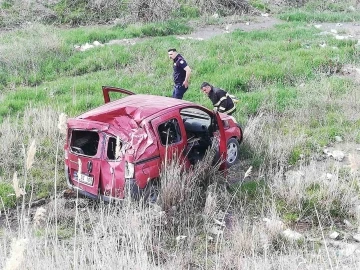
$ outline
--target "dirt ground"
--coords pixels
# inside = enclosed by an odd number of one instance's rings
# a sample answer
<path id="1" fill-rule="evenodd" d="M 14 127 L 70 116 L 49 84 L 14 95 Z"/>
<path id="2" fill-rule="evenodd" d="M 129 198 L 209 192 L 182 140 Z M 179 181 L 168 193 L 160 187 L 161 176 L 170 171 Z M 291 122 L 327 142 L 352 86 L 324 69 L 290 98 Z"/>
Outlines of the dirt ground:
<path id="1" fill-rule="evenodd" d="M 177 35 L 177 39 L 185 39 L 206 40 L 223 34 L 227 34 L 239 29 L 245 31 L 250 31 L 266 29 L 270 28 L 282 21 L 267 15 L 266 13 L 261 16 L 256 16 L 250 17 L 245 20 L 239 21 L 239 19 L 229 18 L 227 20 L 223 20 L 227 22 L 226 23 L 210 25 L 200 25 L 194 26 L 195 30 L 193 33 L 185 35 Z M 104 45 L 133 45 L 139 42 L 151 39 L 148 37 L 144 38 L 118 39 L 109 41 Z M 88 49 L 88 46 L 82 45 L 76 48 L 81 51 Z"/>
<path id="2" fill-rule="evenodd" d="M 350 22 L 342 23 L 338 22 L 340 23 L 324 23 L 314 24 L 313 26 L 324 32 L 329 32 L 333 34 L 335 34 L 336 39 L 336 35 L 341 36 L 343 36 L 350 39 L 359 40 L 360 38 L 360 22 Z"/>
<path id="3" fill-rule="evenodd" d="M 246 20 L 239 22 L 231 22 L 234 19 L 229 19 L 230 22 L 227 23 L 214 25 L 208 25 L 201 27 L 197 27 L 195 31 L 188 35 L 177 36 L 180 38 L 182 37 L 185 38 L 190 38 L 201 40 L 206 40 L 222 34 L 230 33 L 235 30 L 242 30 L 248 32 L 248 31 L 261 30 L 271 28 L 275 25 L 282 22 L 281 21 L 273 17 L 268 16 L 268 14 L 263 14 L 263 16 L 256 16 L 250 17 Z"/>

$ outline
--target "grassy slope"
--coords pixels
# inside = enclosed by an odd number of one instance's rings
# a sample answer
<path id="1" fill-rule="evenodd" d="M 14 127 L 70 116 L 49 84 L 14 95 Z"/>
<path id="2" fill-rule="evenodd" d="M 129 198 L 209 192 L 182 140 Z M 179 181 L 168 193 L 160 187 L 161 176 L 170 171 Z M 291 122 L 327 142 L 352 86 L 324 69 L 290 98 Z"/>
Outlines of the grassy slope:
<path id="1" fill-rule="evenodd" d="M 314 17 L 300 15 L 304 12 L 308 12 L 306 7 L 294 22 L 285 22 L 273 29 L 248 33 L 237 31 L 229 35 L 207 41 L 190 40 L 185 43 L 173 36 L 158 37 L 140 42 L 132 46 L 106 46 L 83 52 L 73 51 L 73 45 L 96 40 L 105 42 L 111 39 L 142 35 L 142 27 L 121 29 L 105 27 L 85 28 L 68 31 L 36 25 L 27 30 L 26 39 L 19 32 L 3 34 L 2 55 L 6 55 L 5 68 L 0 75 L 3 88 L 0 95 L 1 143 L 0 194 L 5 205 L 12 206 L 16 203 L 14 197 L 7 196 L 11 190 L 10 181 L 14 170 L 19 171 L 20 184 L 28 183 L 26 189 L 28 193 L 34 188 L 34 197 L 43 197 L 54 192 L 54 180 L 63 185 L 61 149 L 63 138 L 57 130 L 56 118 L 61 111 L 73 116 L 102 104 L 101 85 L 121 86 L 138 93 L 168 95 L 171 91 L 171 62 L 167 59 L 166 50 L 170 47 L 176 47 L 185 56 L 193 70 L 190 89 L 185 98 L 211 107 L 209 102 L 197 89 L 202 81 L 207 80 L 215 85 L 223 87 L 240 98 L 236 118 L 245 126 L 246 136 L 242 151 L 244 159 L 250 159 L 251 164 L 265 175 L 266 184 L 261 179 L 243 185 L 234 193 L 237 212 L 234 216 L 238 232 L 225 241 L 221 238 L 209 246 L 201 226 L 197 227 L 196 218 L 177 217 L 181 223 L 169 225 L 169 231 L 155 230 L 156 235 L 164 234 L 164 239 L 156 243 L 157 248 L 165 248 L 170 253 L 179 250 L 178 257 L 204 265 L 210 263 L 209 267 L 221 267 L 240 264 L 232 260 L 239 256 L 252 255 L 255 261 L 262 252 L 263 239 L 253 237 L 266 231 L 274 248 L 269 254 L 286 254 L 285 260 L 290 266 L 294 253 L 283 250 L 291 246 L 258 222 L 255 228 L 240 222 L 252 215 L 280 217 L 290 222 L 302 218 L 310 218 L 316 223 L 320 220 L 330 225 L 332 220 L 341 217 L 353 218 L 350 209 L 353 205 L 352 198 L 358 196 L 358 188 L 354 176 L 346 169 L 340 169 L 333 163 L 316 164 L 310 157 L 322 152 L 322 147 L 334 141 L 337 134 L 350 142 L 360 142 L 360 124 L 357 109 L 358 86 L 352 81 L 333 73 L 346 63 L 355 64 L 358 60 L 359 52 L 353 41 L 341 41 L 318 35 L 319 31 L 307 23 Z M 106 208 L 87 225 L 82 216 L 71 219 L 84 235 L 88 230 L 96 235 L 98 220 L 118 220 L 118 214 L 106 212 Z M 23 169 L 23 157 L 32 138 L 37 138 L 37 151 L 34 166 L 30 170 Z M 188 229 L 188 222 L 194 222 L 187 245 L 197 252 L 189 254 L 174 244 L 174 238 Z M 300 181 L 289 177 L 285 183 L 281 175 L 292 163 L 301 169 L 306 168 L 306 173 Z M 47 235 L 39 242 L 56 246 L 56 234 L 51 230 L 37 230 L 38 235 Z M 131 231 L 108 230 L 112 223 L 102 225 L 107 239 L 122 232 L 126 237 L 134 237 Z M 70 253 L 61 248 L 56 256 L 62 257 L 73 256 L 80 267 L 86 264 L 78 252 Z M 126 221 L 139 219 L 138 209 L 128 207 L 122 219 Z M 138 237 L 149 240 L 157 238 L 147 233 L 152 228 L 139 225 Z M 96 237 L 92 243 L 83 235 L 83 247 L 99 253 L 94 243 L 101 241 Z M 122 251 L 139 250 L 145 247 L 136 240 L 125 247 Z M 65 238 L 72 237 L 75 231 L 64 226 L 57 231 Z M 326 184 L 319 174 L 330 171 L 337 177 Z M 149 216 L 146 209 L 139 216 L 152 227 L 153 216 Z M 171 26 L 171 34 L 187 33 L 188 28 Z M 269 260 L 274 267 L 283 261 L 271 255 L 264 260 Z M 167 261 L 168 265 L 185 265 L 179 259 Z M 332 21 L 332 17 L 322 13 L 322 21 Z M 36 257 L 35 263 L 40 265 L 47 259 Z M 141 261 L 141 253 L 132 253 L 136 260 Z M 323 49 L 318 45 L 324 41 L 329 45 Z M 314 206 L 319 210 L 320 219 L 314 213 Z M 76 246 L 76 237 L 67 244 Z M 103 243 L 103 247 L 111 249 L 113 245 Z M 110 257 L 112 263 L 120 263 L 114 257 Z M 103 258 L 95 256 L 97 263 L 102 262 Z M 229 196 L 219 192 L 212 196 Z M 243 260 L 241 264 L 249 266 L 250 262 Z M 251 246 L 243 239 L 251 239 Z M 28 252 L 33 258 L 37 253 Z M 126 262 L 134 258 L 127 256 Z M 261 259 L 256 266 L 261 267 Z M 212 200 L 222 201 L 219 197 Z M 121 223 L 118 227 L 127 227 Z"/>

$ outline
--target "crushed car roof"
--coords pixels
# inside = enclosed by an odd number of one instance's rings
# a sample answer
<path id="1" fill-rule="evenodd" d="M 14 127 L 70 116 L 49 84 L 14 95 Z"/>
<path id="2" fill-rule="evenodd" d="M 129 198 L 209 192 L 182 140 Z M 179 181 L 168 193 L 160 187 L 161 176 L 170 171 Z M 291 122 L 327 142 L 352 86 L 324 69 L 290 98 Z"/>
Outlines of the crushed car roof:
<path id="1" fill-rule="evenodd" d="M 120 123 L 122 117 L 133 119 L 138 126 L 141 121 L 145 119 L 145 118 L 172 107 L 178 107 L 184 105 L 196 105 L 193 103 L 188 101 L 172 98 L 160 96 L 150 95 L 137 94 L 135 95 L 130 95 L 115 101 L 105 104 L 97 108 L 91 110 L 77 117 L 77 118 L 114 124 L 114 122 Z"/>

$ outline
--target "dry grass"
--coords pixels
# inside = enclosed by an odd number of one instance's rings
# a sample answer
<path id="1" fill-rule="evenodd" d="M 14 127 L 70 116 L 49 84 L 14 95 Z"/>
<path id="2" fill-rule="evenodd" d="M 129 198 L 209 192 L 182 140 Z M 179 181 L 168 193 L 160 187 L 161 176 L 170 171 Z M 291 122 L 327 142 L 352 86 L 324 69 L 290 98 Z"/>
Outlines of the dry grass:
<path id="1" fill-rule="evenodd" d="M 315 250 L 311 243 L 304 245 L 292 244 L 281 237 L 279 229 L 275 230 L 268 227 L 261 217 L 252 217 L 245 211 L 240 211 L 232 217 L 231 227 L 223 229 L 223 233 L 216 235 L 210 234 L 201 226 L 194 227 L 190 224 L 181 231 L 175 231 L 171 234 L 166 232 L 166 227 L 172 224 L 159 225 L 158 218 L 159 213 L 152 207 L 142 207 L 126 201 L 121 206 L 107 205 L 86 206 L 79 202 L 76 241 L 73 232 L 75 224 L 68 223 L 66 228 L 62 227 L 59 231 L 60 238 L 56 241 L 54 231 L 54 225 L 49 218 L 44 226 L 28 229 L 27 242 L 27 248 L 10 248 L 12 233 L 4 234 L 0 243 L 0 268 L 14 260 L 12 255 L 16 251 L 17 257 L 23 256 L 22 260 L 15 260 L 22 263 L 21 269 L 96 269 L 102 268 L 150 269 L 286 269 L 301 267 L 308 269 L 329 268 L 329 260 L 322 248 Z M 356 269 L 359 263 L 358 259 L 355 254 L 348 257 L 335 256 L 336 249 L 329 249 L 330 257 L 334 265 L 347 265 L 348 269 Z M 179 235 L 187 236 L 180 240 L 176 240 Z M 68 212 L 75 210 L 69 207 Z M 8 269 L 19 269 L 21 268 L 4 268 Z"/>
<path id="2" fill-rule="evenodd" d="M 42 168 L 47 170 L 51 173 L 54 167 L 54 160 L 56 152 L 56 144 L 53 143 L 57 141 L 59 133 L 55 119 L 57 119 L 59 114 L 58 112 L 49 107 L 37 108 L 28 107 L 24 112 L 24 116 L 13 119 L 9 117 L 4 119 L 4 120 L 0 125 L 1 132 L 0 141 L 1 146 L 0 151 L 0 162 L 5 178 L 9 179 L 12 172 L 22 167 L 23 162 L 18 158 L 22 156 L 22 149 L 24 144 L 31 144 L 30 141 L 36 138 L 37 144 L 37 151 L 41 153 L 41 155 L 37 156 L 38 162 L 37 169 L 40 162 Z M 28 166 L 33 165 L 30 161 L 34 159 L 35 152 L 30 149 L 32 155 L 29 161 Z"/>
<path id="3" fill-rule="evenodd" d="M 314 207 L 316 207 L 321 214 L 321 220 L 326 221 L 328 225 L 336 222 L 336 217 L 340 217 L 346 215 L 353 215 L 352 210 L 359 202 L 359 198 L 357 190 L 357 181 L 355 176 L 350 174 L 344 166 L 338 162 L 331 160 L 319 162 L 313 161 L 308 165 L 303 165 L 296 171 L 289 171 L 284 175 L 278 174 L 274 176 L 271 186 L 275 196 L 287 202 L 288 209 L 308 217 L 311 216 L 315 217 Z"/>
<path id="4" fill-rule="evenodd" d="M 23 188 L 22 189 L 19 185 L 19 181 L 17 176 L 17 172 L 15 172 L 13 176 L 13 190 L 14 188 L 16 198 L 20 198 L 21 196 L 26 194 L 26 193 Z"/>
<path id="5" fill-rule="evenodd" d="M 59 51 L 62 45 L 62 41 L 51 27 L 38 24 L 28 24 L 22 29 L 16 31 L 8 35 L 6 34 L 1 34 L 1 38 L 4 40 L 0 46 L 0 62 L 4 64 L 4 66 L 11 70 L 11 74 L 16 75 L 21 75 L 22 70 L 24 69 L 29 73 L 38 71 L 39 68 L 38 63 L 47 56 L 49 52 L 55 52 Z"/>
<path id="6" fill-rule="evenodd" d="M 33 165 L 35 157 L 36 151 L 36 142 L 37 141 L 33 140 L 29 148 L 27 153 L 26 164 L 26 169 L 29 170 L 30 170 Z"/>
<path id="7" fill-rule="evenodd" d="M 14 238 L 11 245 L 11 248 L 9 257 L 4 268 L 4 270 L 14 270 L 23 269 L 24 258 L 24 254 L 28 244 L 28 239 L 18 239 Z"/>
<path id="8" fill-rule="evenodd" d="M 355 216 L 353 210 L 359 204 L 355 175 L 331 160 L 320 162 L 301 163 L 289 173 L 286 165 L 289 149 L 303 142 L 303 137 L 289 133 L 282 134 L 280 117 L 264 109 L 264 113 L 250 119 L 245 130 L 245 143 L 252 146 L 254 151 L 265 152 L 264 158 L 276 165 L 261 167 L 262 172 L 268 181 L 267 186 L 255 201 L 256 206 L 249 204 L 245 195 L 232 197 L 226 189 L 225 176 L 217 174 L 217 167 L 212 165 L 212 153 L 190 172 L 185 172 L 176 158 L 164 168 L 161 177 L 162 182 L 158 204 L 146 207 L 126 200 L 120 205 L 95 204 L 85 199 L 66 200 L 61 199 L 36 210 L 24 211 L 18 222 L 22 229 L 17 232 L 6 228 L 0 242 L 0 268 L 8 267 L 12 259 L 11 238 L 27 239 L 27 248 L 16 254 L 24 254 L 21 269 L 97 269 L 101 268 L 154 269 L 278 269 L 300 268 L 309 269 L 329 268 L 336 265 L 356 269 L 360 262 L 354 254 L 347 257 L 337 255 L 339 248 L 329 247 L 329 258 L 320 242 L 290 243 L 281 234 L 282 226 L 270 226 L 262 219 L 279 220 L 282 213 L 278 206 L 279 201 L 285 201 L 287 209 L 311 217 L 311 209 L 302 208 L 302 203 L 307 200 L 314 204 L 319 213 L 319 220 L 331 225 L 332 217 L 330 213 L 335 205 L 339 214 L 348 213 Z M 22 145 L 31 145 L 31 138 L 37 138 L 37 151 L 51 150 L 47 155 L 57 155 L 55 141 L 62 136 L 55 120 L 59 114 L 50 108 L 37 109 L 28 107 L 24 117 L 12 123 L 7 119 L 1 124 L 3 149 L 0 156 L 9 172 L 15 171 L 10 157 L 13 150 L 21 154 Z M 43 165 L 44 157 L 28 155 L 30 172 Z M 14 157 L 18 162 L 18 167 L 26 166 L 26 162 Z M 303 105 L 309 114 L 310 100 Z M 55 167 L 46 165 L 52 176 Z M 42 145 L 49 139 L 53 142 L 48 146 Z M 328 178 L 327 173 L 331 173 L 332 177 Z M 316 109 L 311 113 L 320 113 Z"/>

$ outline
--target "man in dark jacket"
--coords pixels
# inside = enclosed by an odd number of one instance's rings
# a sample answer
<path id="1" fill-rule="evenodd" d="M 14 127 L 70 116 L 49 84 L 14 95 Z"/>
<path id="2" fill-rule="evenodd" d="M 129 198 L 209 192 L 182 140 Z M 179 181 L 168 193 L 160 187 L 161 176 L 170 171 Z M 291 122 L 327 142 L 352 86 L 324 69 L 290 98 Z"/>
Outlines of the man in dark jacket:
<path id="1" fill-rule="evenodd" d="M 223 113 L 230 115 L 236 111 L 236 108 L 232 99 L 229 94 L 225 91 L 219 88 L 214 87 L 208 83 L 207 82 L 203 82 L 200 87 L 203 92 L 206 93 L 212 102 L 214 107 L 214 110 Z"/>
<path id="2" fill-rule="evenodd" d="M 169 48 L 168 53 L 169 58 L 173 60 L 173 70 L 174 86 L 172 98 L 182 99 L 184 94 L 188 89 L 191 70 L 183 56 L 177 53 L 176 49 L 170 49 Z"/>

